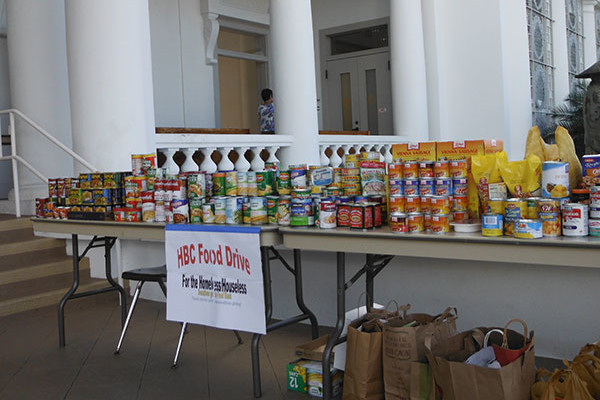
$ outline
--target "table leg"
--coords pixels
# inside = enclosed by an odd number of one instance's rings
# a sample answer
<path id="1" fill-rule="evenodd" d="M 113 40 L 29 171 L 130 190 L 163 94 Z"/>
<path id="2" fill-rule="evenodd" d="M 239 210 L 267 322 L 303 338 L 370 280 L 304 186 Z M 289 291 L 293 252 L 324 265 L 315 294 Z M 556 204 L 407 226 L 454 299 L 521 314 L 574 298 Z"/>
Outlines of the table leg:
<path id="1" fill-rule="evenodd" d="M 113 280 L 112 275 L 111 249 L 116 239 L 112 239 L 107 237 L 104 238 L 105 258 L 105 270 L 106 278 L 110 285 L 118 291 L 120 296 L 121 311 L 122 317 L 122 328 L 124 328 L 127 317 L 127 295 L 123 287 Z"/>
<path id="2" fill-rule="evenodd" d="M 272 313 L 272 295 L 270 269 L 270 260 L 268 251 L 268 247 L 261 246 L 261 257 L 263 272 L 264 292 L 266 323 L 268 325 L 271 319 Z M 251 350 L 252 368 L 253 382 L 254 396 L 259 399 L 262 395 L 259 355 L 259 345 L 262 334 L 255 333 L 253 336 L 251 344 Z"/>
<path id="3" fill-rule="evenodd" d="M 367 311 L 373 308 L 374 298 L 374 279 L 375 275 L 372 268 L 373 260 L 373 256 L 367 253 L 366 257 L 367 267 L 365 276 L 366 290 L 366 307 Z"/>
<path id="4" fill-rule="evenodd" d="M 59 304 L 58 314 L 59 334 L 59 347 L 65 347 L 65 337 L 64 314 L 64 309 L 66 302 L 70 299 L 72 295 L 77 289 L 79 285 L 79 256 L 78 239 L 78 235 L 74 234 L 72 236 L 72 248 L 73 270 L 73 283 L 71 287 L 65 294 L 61 300 Z"/>
<path id="5" fill-rule="evenodd" d="M 339 339 L 343 329 L 345 321 L 345 284 L 345 252 L 337 252 L 337 320 L 335 330 L 330 336 L 327 344 L 324 350 L 322 363 L 323 377 L 323 399 L 328 400 L 332 398 L 332 391 L 331 382 L 332 384 L 330 365 L 331 367 L 331 359 L 333 348 L 337 343 Z"/>
<path id="6" fill-rule="evenodd" d="M 301 250 L 297 249 L 293 250 L 294 257 L 295 279 L 295 283 L 296 301 L 298 306 L 303 313 L 308 316 L 311 324 L 312 332 L 312 338 L 313 340 L 319 337 L 319 329 L 317 319 L 313 312 L 305 305 L 303 297 L 302 265 L 301 264 Z"/>

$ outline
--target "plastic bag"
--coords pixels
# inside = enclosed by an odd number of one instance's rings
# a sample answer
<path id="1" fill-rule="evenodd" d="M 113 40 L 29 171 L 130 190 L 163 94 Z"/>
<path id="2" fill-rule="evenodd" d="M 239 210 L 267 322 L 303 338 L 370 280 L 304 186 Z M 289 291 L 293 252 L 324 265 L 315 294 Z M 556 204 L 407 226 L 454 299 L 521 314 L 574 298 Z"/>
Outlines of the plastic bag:
<path id="1" fill-rule="evenodd" d="M 502 179 L 513 197 L 522 198 L 535 197 L 540 188 L 541 168 L 542 163 L 539 157 L 533 154 L 524 160 L 512 162 L 499 162 L 499 168 Z"/>
<path id="2" fill-rule="evenodd" d="M 487 210 L 487 203 L 489 199 L 489 184 L 502 182 L 502 179 L 499 167 L 500 163 L 508 163 L 507 153 L 503 151 L 498 153 L 476 156 L 472 156 L 471 161 L 471 170 L 473 177 L 481 202 L 483 210 Z"/>

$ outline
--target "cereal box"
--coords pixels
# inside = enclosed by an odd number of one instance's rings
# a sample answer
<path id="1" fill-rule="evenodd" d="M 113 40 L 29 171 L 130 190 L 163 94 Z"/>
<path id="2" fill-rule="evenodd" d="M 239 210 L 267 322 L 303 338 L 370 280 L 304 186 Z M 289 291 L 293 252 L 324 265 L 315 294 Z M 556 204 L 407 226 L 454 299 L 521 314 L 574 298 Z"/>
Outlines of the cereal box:
<path id="1" fill-rule="evenodd" d="M 419 143 L 409 142 L 411 143 L 394 144 L 392 147 L 393 160 L 408 161 L 436 161 L 436 142 L 423 142 Z"/>
<path id="2" fill-rule="evenodd" d="M 445 160 L 470 159 L 471 156 L 476 155 L 483 155 L 485 151 L 484 140 L 467 140 L 465 141 L 459 141 L 437 142 L 436 150 L 437 160 Z"/>
<path id="3" fill-rule="evenodd" d="M 583 186 L 588 187 L 596 185 L 600 185 L 600 155 L 586 155 L 582 157 L 583 175 Z"/>

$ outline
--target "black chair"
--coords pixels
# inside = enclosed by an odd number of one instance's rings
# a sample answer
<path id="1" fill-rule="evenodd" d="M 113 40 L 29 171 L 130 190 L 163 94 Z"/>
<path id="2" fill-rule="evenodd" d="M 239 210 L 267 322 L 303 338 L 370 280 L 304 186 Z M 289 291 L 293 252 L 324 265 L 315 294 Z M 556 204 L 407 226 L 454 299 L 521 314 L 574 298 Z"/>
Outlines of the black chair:
<path id="1" fill-rule="evenodd" d="M 131 305 L 114 354 L 119 354 L 121 346 L 123 341 L 132 315 L 143 286 L 146 282 L 157 282 L 166 298 L 167 292 L 165 284 L 167 276 L 166 264 L 162 266 L 149 268 L 141 268 L 123 272 L 121 277 L 124 279 L 138 281 Z M 182 328 L 179 339 L 173 366 L 176 367 L 183 340 L 184 335 L 186 332 L 187 322 L 182 324 Z M 238 331 L 234 331 L 240 345 L 243 343 Z"/>

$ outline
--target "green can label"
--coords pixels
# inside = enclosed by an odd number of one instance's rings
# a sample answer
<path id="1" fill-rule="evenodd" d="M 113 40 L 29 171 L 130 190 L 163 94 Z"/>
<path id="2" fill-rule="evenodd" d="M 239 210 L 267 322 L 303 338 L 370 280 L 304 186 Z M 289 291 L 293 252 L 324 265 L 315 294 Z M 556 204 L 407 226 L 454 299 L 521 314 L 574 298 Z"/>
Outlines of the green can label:
<path id="1" fill-rule="evenodd" d="M 277 190 L 280 195 L 286 195 L 290 194 L 291 190 L 290 172 L 289 170 L 287 171 L 280 171 L 279 175 L 277 178 Z"/>
<path id="2" fill-rule="evenodd" d="M 257 192 L 258 196 L 264 196 L 271 195 L 273 192 L 274 175 L 273 171 L 256 171 Z"/>
<path id="3" fill-rule="evenodd" d="M 225 187 L 226 183 L 226 174 L 224 173 L 214 173 L 213 176 L 213 185 L 212 192 L 213 196 L 225 196 L 226 191 Z"/>
<path id="4" fill-rule="evenodd" d="M 228 171 L 230 172 L 226 172 L 225 191 L 226 196 L 237 196 L 238 192 L 238 179 L 237 172 L 235 171 Z"/>
<path id="5" fill-rule="evenodd" d="M 288 390 L 303 393 L 307 393 L 308 388 L 307 385 L 307 368 L 303 367 L 301 363 L 294 362 L 287 365 L 287 386 Z"/>

